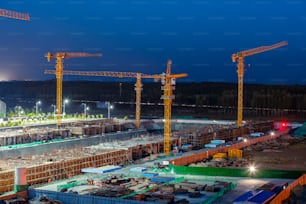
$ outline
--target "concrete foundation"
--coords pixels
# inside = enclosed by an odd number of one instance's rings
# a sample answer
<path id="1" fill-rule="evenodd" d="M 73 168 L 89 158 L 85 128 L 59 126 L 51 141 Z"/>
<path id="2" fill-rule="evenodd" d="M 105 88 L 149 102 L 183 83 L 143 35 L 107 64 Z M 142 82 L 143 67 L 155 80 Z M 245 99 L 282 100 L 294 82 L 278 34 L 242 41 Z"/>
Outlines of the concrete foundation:
<path id="1" fill-rule="evenodd" d="M 14 157 L 22 155 L 32 155 L 39 154 L 54 150 L 55 149 L 61 149 L 78 147 L 83 146 L 83 147 L 87 146 L 94 145 L 105 142 L 109 142 L 117 140 L 122 140 L 129 139 L 134 137 L 138 137 L 141 135 L 146 135 L 147 131 L 143 129 L 139 129 L 141 130 L 133 130 L 125 132 L 114 133 L 110 133 L 103 135 L 98 135 L 89 137 L 77 138 L 72 138 L 66 139 L 62 141 L 52 142 L 52 140 L 49 141 L 43 144 L 36 145 L 25 147 L 13 149 L 3 149 L 0 153 L 0 159 L 6 159 L 4 158 Z"/>

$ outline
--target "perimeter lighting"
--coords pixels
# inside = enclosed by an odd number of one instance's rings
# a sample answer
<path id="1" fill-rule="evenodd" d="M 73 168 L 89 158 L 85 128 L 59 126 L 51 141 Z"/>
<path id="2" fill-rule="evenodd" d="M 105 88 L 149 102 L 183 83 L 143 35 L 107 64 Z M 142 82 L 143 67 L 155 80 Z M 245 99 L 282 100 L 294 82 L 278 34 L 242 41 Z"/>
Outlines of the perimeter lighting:
<path id="1" fill-rule="evenodd" d="M 249 165 L 249 170 L 252 174 L 253 173 L 256 171 L 256 167 L 252 165 L 250 167 Z"/>

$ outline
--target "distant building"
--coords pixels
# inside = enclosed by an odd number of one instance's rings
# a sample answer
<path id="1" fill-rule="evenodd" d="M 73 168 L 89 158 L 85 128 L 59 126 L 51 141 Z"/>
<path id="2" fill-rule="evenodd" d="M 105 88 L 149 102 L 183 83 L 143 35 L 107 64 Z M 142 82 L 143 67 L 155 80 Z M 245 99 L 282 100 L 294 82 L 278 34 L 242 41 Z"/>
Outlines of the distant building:
<path id="1" fill-rule="evenodd" d="M 4 103 L 1 99 L 0 102 L 0 118 L 2 118 L 6 117 L 6 103 Z"/>

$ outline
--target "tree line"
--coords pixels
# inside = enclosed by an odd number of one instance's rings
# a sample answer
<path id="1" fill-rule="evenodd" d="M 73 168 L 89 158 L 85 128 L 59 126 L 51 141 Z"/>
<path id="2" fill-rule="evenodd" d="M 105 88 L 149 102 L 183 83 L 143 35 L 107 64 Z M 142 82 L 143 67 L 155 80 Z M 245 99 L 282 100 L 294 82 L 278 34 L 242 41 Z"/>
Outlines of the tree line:
<path id="1" fill-rule="evenodd" d="M 267 85 L 245 84 L 244 89 L 244 107 L 263 109 L 285 109 L 299 112 L 306 110 L 306 86 L 300 85 Z M 174 103 L 179 104 L 185 104 L 194 105 L 198 107 L 204 106 L 237 107 L 237 84 L 231 83 L 214 83 L 210 82 L 192 83 L 182 83 L 178 82 L 174 91 L 175 98 Z M 110 82 L 88 81 L 63 81 L 63 96 L 76 101 L 88 100 L 89 101 L 107 101 L 116 102 L 120 101 L 131 102 L 135 102 L 134 82 Z M 18 105 L 23 105 L 30 108 L 35 100 L 43 100 L 51 104 L 55 104 L 56 84 L 55 80 L 48 81 L 24 81 L 0 82 L 0 99 L 6 103 L 9 108 Z M 147 83 L 143 82 L 142 102 L 149 103 L 162 103 L 161 96 L 162 92 L 160 83 Z"/>

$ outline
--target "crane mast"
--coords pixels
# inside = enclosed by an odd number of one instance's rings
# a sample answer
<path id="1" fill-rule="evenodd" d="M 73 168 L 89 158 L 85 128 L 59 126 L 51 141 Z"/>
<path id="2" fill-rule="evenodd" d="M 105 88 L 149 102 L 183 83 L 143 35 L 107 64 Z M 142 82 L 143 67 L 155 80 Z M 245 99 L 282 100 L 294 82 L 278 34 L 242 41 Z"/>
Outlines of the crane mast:
<path id="1" fill-rule="evenodd" d="M 164 100 L 164 153 L 166 156 L 170 155 L 171 149 L 171 134 L 172 136 L 171 129 L 171 119 L 172 105 L 172 101 L 175 97 L 173 94 L 173 90 L 175 90 L 176 79 L 178 78 L 182 78 L 187 76 L 188 75 L 184 73 L 171 75 L 171 69 L 172 61 L 169 59 L 167 63 L 167 68 L 166 73 L 162 74 L 161 77 L 162 86 L 161 89 L 163 90 L 163 94 L 161 98 L 162 99 Z"/>
<path id="2" fill-rule="evenodd" d="M 101 71 L 77 71 L 65 70 L 60 74 L 65 75 L 76 75 L 87 76 L 108 77 L 131 78 L 136 78 L 135 88 L 136 96 L 136 111 L 135 116 L 136 122 L 136 127 L 139 128 L 140 126 L 141 102 L 142 85 L 141 79 L 144 78 L 150 79 L 154 79 L 155 82 L 161 80 L 162 82 L 162 89 L 164 92 L 162 97 L 161 97 L 164 101 L 164 151 L 165 155 L 169 155 L 171 150 L 171 117 L 172 101 L 174 98 L 173 91 L 175 88 L 175 80 L 178 78 L 182 78 L 188 75 L 184 73 L 178 74 L 171 74 L 171 69 L 172 61 L 168 60 L 166 73 L 161 74 L 149 75 L 140 73 L 130 72 L 123 72 Z M 47 74 L 56 74 L 57 72 L 53 70 L 45 70 L 44 73 Z"/>
<path id="3" fill-rule="evenodd" d="M 90 57 L 100 57 L 103 55 L 99 53 L 91 54 L 92 53 L 75 52 L 58 52 L 54 54 L 49 52 L 44 56 L 47 58 L 48 62 L 50 62 L 52 58 L 56 59 L 55 71 L 56 79 L 56 122 L 58 127 L 61 123 L 62 115 L 62 83 L 64 64 L 64 58 L 71 58 Z"/>
<path id="4" fill-rule="evenodd" d="M 236 53 L 232 55 L 232 62 L 236 62 L 238 61 L 237 67 L 238 83 L 238 98 L 237 117 L 237 124 L 238 126 L 242 126 L 243 116 L 243 89 L 244 69 L 244 57 L 250 56 L 264 52 L 288 45 L 288 41 L 282 41 L 282 42 L 268 46 L 263 46 L 243 51 Z"/>
<path id="5" fill-rule="evenodd" d="M 171 150 L 171 119 L 172 103 L 172 99 L 174 99 L 173 91 L 175 83 L 171 84 L 171 77 L 170 79 L 172 61 L 168 59 L 166 73 L 162 75 L 162 84 L 163 96 L 161 97 L 164 101 L 164 153 L 165 155 L 169 155 Z"/>
<path id="6" fill-rule="evenodd" d="M 143 88 L 142 89 L 143 85 L 141 79 L 141 75 L 139 72 L 136 77 L 135 89 L 134 89 L 136 93 L 136 104 L 135 119 L 136 127 L 139 128 L 140 128 L 140 123 L 141 107 L 141 95 Z"/>
<path id="7" fill-rule="evenodd" d="M 153 81 L 158 81 L 160 76 L 158 75 L 149 75 L 140 73 L 132 72 L 122 72 L 102 71 L 79 71 L 65 70 L 60 73 L 62 77 L 62 75 L 73 75 L 86 76 L 107 77 L 129 78 L 136 78 L 135 88 L 134 88 L 136 95 L 136 103 L 135 101 L 136 106 L 135 119 L 135 124 L 137 128 L 140 128 L 141 106 L 141 97 L 143 84 L 142 83 L 142 78 L 153 79 L 155 80 Z M 44 73 L 47 74 L 55 74 L 57 77 L 57 72 L 53 70 L 45 70 Z"/>

